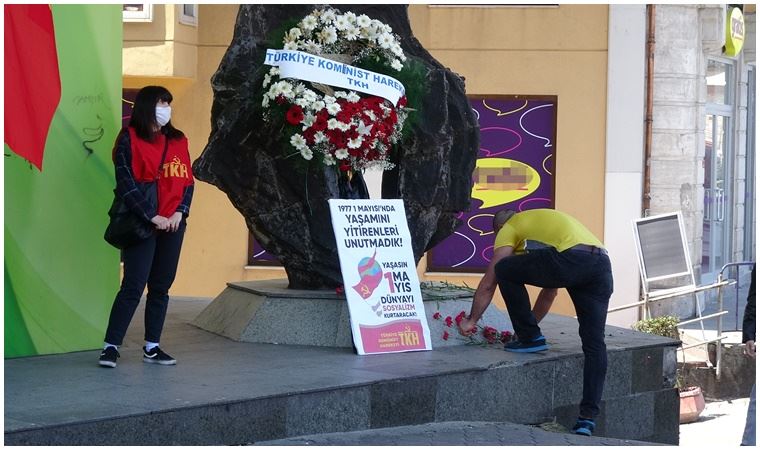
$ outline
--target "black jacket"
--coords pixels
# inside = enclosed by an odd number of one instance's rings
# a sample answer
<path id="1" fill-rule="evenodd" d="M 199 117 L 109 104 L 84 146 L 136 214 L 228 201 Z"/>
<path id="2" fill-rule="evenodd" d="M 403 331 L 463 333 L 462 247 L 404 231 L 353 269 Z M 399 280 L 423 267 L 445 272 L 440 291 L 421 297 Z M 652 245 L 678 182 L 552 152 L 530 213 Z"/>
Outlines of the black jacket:
<path id="1" fill-rule="evenodd" d="M 756 336 L 756 319 L 755 296 L 755 285 L 756 281 L 755 266 L 753 266 L 751 277 L 751 282 L 747 300 L 747 304 L 744 313 L 742 330 L 743 332 L 742 342 L 745 343 L 750 340 L 755 340 Z"/>

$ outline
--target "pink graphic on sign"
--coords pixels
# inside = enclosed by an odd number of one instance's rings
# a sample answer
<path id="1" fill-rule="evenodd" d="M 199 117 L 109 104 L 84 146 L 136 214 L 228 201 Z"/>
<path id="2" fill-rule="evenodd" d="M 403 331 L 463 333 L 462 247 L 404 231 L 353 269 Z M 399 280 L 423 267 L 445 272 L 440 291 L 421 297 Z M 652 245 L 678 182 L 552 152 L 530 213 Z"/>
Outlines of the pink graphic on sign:
<path id="1" fill-rule="evenodd" d="M 375 253 L 370 257 L 361 258 L 357 268 L 361 279 L 353 288 L 363 299 L 367 299 L 372 296 L 373 293 L 382 279 L 383 273 L 379 263 L 375 259 L 377 253 L 375 249 Z"/>
<path id="2" fill-rule="evenodd" d="M 400 320 L 391 322 L 386 324 L 373 326 L 363 325 L 359 325 L 363 346 L 366 353 L 378 353 L 399 351 L 420 350 L 426 349 L 426 345 L 422 326 L 419 320 Z"/>

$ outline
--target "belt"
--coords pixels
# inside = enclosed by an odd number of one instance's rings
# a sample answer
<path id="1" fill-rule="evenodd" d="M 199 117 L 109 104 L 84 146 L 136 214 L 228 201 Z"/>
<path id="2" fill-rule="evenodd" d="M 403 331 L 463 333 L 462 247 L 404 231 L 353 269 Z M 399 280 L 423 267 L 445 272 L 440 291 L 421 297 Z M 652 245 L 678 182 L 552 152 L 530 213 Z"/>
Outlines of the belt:
<path id="1" fill-rule="evenodd" d="M 587 252 L 593 254 L 597 254 L 608 255 L 607 251 L 603 248 L 588 245 L 584 244 L 578 244 L 568 249 L 569 250 L 582 251 Z"/>

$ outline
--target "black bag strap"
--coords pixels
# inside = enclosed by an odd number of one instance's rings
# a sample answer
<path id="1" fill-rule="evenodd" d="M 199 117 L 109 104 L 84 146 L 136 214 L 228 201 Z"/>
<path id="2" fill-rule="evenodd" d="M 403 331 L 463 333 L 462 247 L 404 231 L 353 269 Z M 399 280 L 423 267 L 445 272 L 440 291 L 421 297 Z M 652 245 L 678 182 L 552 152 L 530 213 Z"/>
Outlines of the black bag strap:
<path id="1" fill-rule="evenodd" d="M 159 195 L 158 180 L 160 176 L 162 167 L 164 163 L 168 148 L 169 135 L 165 135 L 165 143 L 163 152 L 160 164 L 159 164 L 157 172 L 155 181 L 156 187 L 156 215 L 158 211 L 160 203 L 159 200 Z"/>

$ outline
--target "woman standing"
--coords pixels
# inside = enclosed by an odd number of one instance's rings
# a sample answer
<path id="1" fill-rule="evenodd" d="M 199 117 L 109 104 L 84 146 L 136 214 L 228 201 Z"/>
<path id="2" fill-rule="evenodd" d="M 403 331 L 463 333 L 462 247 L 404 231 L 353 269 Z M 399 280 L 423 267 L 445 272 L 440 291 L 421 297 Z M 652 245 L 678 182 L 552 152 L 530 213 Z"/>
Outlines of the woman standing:
<path id="1" fill-rule="evenodd" d="M 121 287 L 114 300 L 105 337 L 104 349 L 99 357 L 99 365 L 106 367 L 116 367 L 116 359 L 121 356 L 118 351 L 146 285 L 148 289 L 145 311 L 145 342 L 143 362 L 172 366 L 177 361 L 159 348 L 159 343 L 168 305 L 168 291 L 174 280 L 193 193 L 193 179 L 187 139 L 181 131 L 173 127 L 170 121 L 172 95 L 165 87 L 148 86 L 138 91 L 128 128 L 122 131 L 117 138 L 113 155 L 116 177 L 116 194 L 122 197 L 132 212 L 155 225 L 156 232 L 150 237 L 122 250 L 123 268 L 124 274 Z M 157 181 L 158 203 L 157 210 L 146 198 L 135 183 Z"/>

